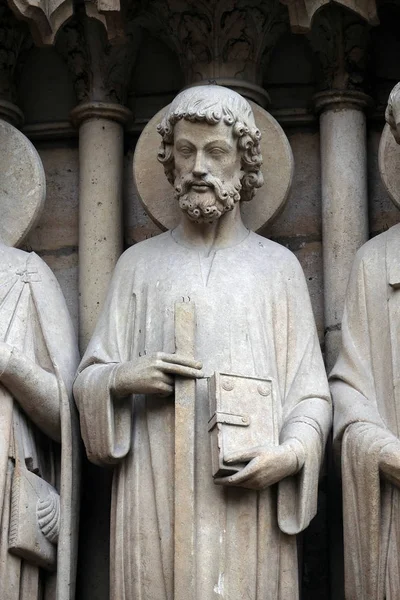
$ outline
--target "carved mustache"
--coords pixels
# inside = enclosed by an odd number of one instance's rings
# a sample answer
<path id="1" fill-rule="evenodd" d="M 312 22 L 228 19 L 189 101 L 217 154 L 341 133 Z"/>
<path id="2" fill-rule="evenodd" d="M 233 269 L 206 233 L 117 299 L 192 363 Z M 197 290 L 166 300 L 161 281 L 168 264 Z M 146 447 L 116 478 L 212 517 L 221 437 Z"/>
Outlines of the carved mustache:
<path id="1" fill-rule="evenodd" d="M 188 192 L 191 187 L 196 186 L 205 186 L 209 187 L 213 189 L 220 186 L 216 186 L 216 182 L 221 183 L 217 179 L 213 177 L 207 176 L 201 179 L 195 179 L 188 175 L 180 180 L 175 186 L 175 189 L 178 194 L 184 194 Z"/>

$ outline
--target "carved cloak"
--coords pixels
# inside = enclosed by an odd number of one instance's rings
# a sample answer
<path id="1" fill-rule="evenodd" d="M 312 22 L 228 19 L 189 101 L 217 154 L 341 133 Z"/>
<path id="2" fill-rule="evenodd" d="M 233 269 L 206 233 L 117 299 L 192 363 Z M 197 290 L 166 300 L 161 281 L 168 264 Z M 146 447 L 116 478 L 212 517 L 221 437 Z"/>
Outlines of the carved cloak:
<path id="1" fill-rule="evenodd" d="M 318 477 L 331 416 L 330 397 L 305 280 L 296 258 L 286 249 L 253 233 L 237 246 L 219 250 L 208 258 L 177 243 L 171 231 L 126 250 L 116 268 L 104 310 L 80 367 L 74 389 L 80 413 L 82 433 L 90 460 L 98 464 L 116 464 L 113 485 L 111 539 L 111 600 L 173 600 L 174 408 L 172 397 L 160 399 L 154 396 L 114 399 L 110 393 L 116 366 L 121 362 L 159 351 L 174 352 L 174 302 L 186 296 L 195 302 L 197 316 L 196 353 L 208 378 L 215 370 L 251 376 L 272 376 L 276 384 L 278 418 L 281 425 L 281 441 L 294 435 L 305 445 L 306 464 L 298 475 L 261 492 L 216 486 L 211 476 L 211 452 L 207 424 L 209 413 L 206 379 L 196 383 L 196 473 L 195 492 L 196 514 L 196 597 L 200 600 L 243 598 L 269 600 L 295 600 L 298 596 L 298 574 L 295 534 L 306 527 L 316 512 Z"/>
<path id="2" fill-rule="evenodd" d="M 79 357 L 75 335 L 62 292 L 54 275 L 42 260 L 33 253 L 29 254 L 0 244 L 0 339 L 17 348 L 45 369 L 54 372 L 58 380 L 61 424 L 61 446 L 50 441 L 26 418 L 8 393 L 2 392 L 0 407 L 0 597 L 5 600 L 35 600 L 43 597 L 47 600 L 73 600 L 75 589 L 77 546 L 79 484 L 79 432 L 72 397 L 72 384 Z M 40 576 L 37 568 L 8 552 L 9 514 L 13 469 L 13 458 L 17 450 L 13 438 L 13 416 L 17 410 L 24 425 L 22 434 L 24 442 L 25 460 L 31 469 L 38 472 L 59 489 L 61 501 L 61 519 L 57 558 L 57 575 Z"/>
<path id="3" fill-rule="evenodd" d="M 346 599 L 351 600 L 397 600 L 400 587 L 400 491 L 379 475 L 379 455 L 382 448 L 399 437 L 400 409 L 400 224 L 386 232 L 371 240 L 361 248 L 357 254 L 350 277 L 342 325 L 342 348 L 337 362 L 330 376 L 335 409 L 334 436 L 337 450 L 341 451 L 344 518 Z"/>

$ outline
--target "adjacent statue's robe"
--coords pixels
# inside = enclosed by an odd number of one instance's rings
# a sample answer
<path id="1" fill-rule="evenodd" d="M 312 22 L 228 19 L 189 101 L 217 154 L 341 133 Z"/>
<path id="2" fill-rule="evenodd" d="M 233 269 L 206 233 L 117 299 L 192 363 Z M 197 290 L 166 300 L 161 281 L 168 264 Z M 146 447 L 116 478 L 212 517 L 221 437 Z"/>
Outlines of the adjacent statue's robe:
<path id="1" fill-rule="evenodd" d="M 79 480 L 78 431 L 72 403 L 72 384 L 78 361 L 76 338 L 62 292 L 54 275 L 38 256 L 0 244 L 0 340 L 16 348 L 47 371 L 53 372 L 57 376 L 59 392 L 56 401 L 60 404 L 61 426 L 61 447 L 45 436 L 23 413 L 18 404 L 3 388 L 0 400 L 0 600 L 70 600 L 74 599 L 77 546 Z M 26 466 L 48 481 L 59 491 L 61 498 L 61 522 L 58 546 L 57 573 L 51 575 L 8 552 L 10 506 L 15 456 L 20 449 L 15 439 L 14 431 L 17 421 L 22 442 Z"/>
<path id="2" fill-rule="evenodd" d="M 361 248 L 357 254 L 350 277 L 342 326 L 342 349 L 331 375 L 331 387 L 335 408 L 334 433 L 337 449 L 341 450 L 344 514 L 346 600 L 398 600 L 400 587 L 400 491 L 379 474 L 379 456 L 381 449 L 399 437 L 400 429 L 400 224 L 371 240 Z"/>
<path id="3" fill-rule="evenodd" d="M 225 599 L 294 600 L 298 597 L 298 572 L 295 534 L 306 527 L 316 512 L 318 479 L 331 412 L 329 392 L 305 280 L 296 258 L 286 249 L 253 233 L 237 246 L 220 250 L 207 257 L 176 242 L 171 231 L 126 250 L 117 265 L 103 312 L 80 367 L 74 389 L 81 417 L 81 428 L 89 459 L 98 464 L 116 463 L 113 487 L 111 545 L 111 600 L 173 600 L 174 398 L 137 397 L 117 400 L 110 395 L 115 369 L 119 363 L 159 351 L 174 352 L 174 302 L 185 297 L 195 302 L 197 319 L 196 356 L 203 364 L 206 377 L 217 371 L 253 376 L 272 376 L 276 384 L 278 420 L 282 425 L 281 440 L 294 436 L 303 443 L 307 458 L 304 467 L 298 475 L 259 493 L 241 488 L 227 488 L 213 484 L 208 426 L 209 412 L 206 378 L 196 383 L 196 472 L 195 493 L 196 515 L 196 587 L 198 600 Z"/>

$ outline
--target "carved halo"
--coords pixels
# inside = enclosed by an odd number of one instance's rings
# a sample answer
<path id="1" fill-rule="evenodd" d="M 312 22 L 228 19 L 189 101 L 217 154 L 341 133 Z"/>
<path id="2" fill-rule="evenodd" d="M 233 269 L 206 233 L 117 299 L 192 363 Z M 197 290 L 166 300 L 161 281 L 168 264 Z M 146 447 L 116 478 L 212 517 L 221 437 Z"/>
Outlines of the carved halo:
<path id="1" fill-rule="evenodd" d="M 7 122 L 0 120 L 0 147 L 8 150 L 0 153 L 0 241 L 9 246 L 17 246 L 36 223 L 44 205 L 46 191 L 45 176 L 41 160 L 35 148 L 23 133 Z"/>
<path id="2" fill-rule="evenodd" d="M 379 168 L 383 183 L 393 203 L 400 209 L 400 145 L 396 142 L 389 125 L 386 123 L 381 137 L 379 149 Z"/>
<path id="3" fill-rule="evenodd" d="M 255 197 L 250 201 L 241 203 L 242 214 L 245 225 L 251 230 L 259 232 L 282 210 L 288 196 L 292 181 L 294 165 L 293 156 L 289 142 L 283 130 L 276 120 L 266 111 L 250 100 L 256 123 L 262 134 L 261 145 L 263 160 L 262 170 L 265 183 L 256 193 Z M 137 143 L 133 163 L 134 177 L 138 194 L 150 218 L 163 230 L 172 229 L 178 225 L 181 213 L 178 204 L 174 197 L 174 190 L 167 180 L 162 166 L 157 159 L 157 154 L 161 139 L 156 127 L 161 121 L 167 106 L 155 115 L 145 127 Z"/>

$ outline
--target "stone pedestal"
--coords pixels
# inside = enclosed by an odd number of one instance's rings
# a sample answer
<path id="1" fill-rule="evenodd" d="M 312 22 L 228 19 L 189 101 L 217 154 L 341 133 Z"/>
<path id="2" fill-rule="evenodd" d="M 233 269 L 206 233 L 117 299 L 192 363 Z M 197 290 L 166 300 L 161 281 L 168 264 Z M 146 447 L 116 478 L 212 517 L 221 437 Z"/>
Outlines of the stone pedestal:
<path id="1" fill-rule="evenodd" d="M 131 118 L 131 112 L 121 105 L 101 102 L 86 102 L 76 107 L 71 114 L 72 121 L 79 126 L 79 192 L 80 200 L 79 223 L 79 266 L 80 324 L 80 349 L 84 350 L 92 334 L 107 291 L 111 275 L 122 250 L 123 239 L 121 218 L 122 214 L 123 148 L 123 126 Z"/>
<path id="2" fill-rule="evenodd" d="M 335 362 L 341 342 L 341 321 L 348 278 L 356 251 L 368 238 L 367 158 L 365 109 L 370 103 L 370 98 L 363 93 L 355 91 L 330 91 L 315 95 L 315 107 L 320 116 L 321 173 L 322 181 L 322 220 L 325 312 L 325 334 L 326 360 L 328 372 Z"/>

